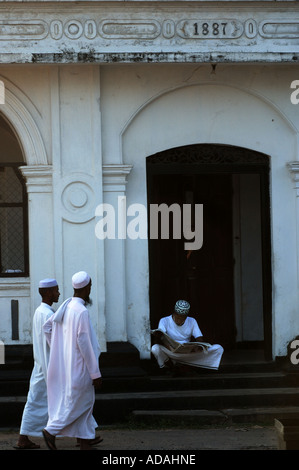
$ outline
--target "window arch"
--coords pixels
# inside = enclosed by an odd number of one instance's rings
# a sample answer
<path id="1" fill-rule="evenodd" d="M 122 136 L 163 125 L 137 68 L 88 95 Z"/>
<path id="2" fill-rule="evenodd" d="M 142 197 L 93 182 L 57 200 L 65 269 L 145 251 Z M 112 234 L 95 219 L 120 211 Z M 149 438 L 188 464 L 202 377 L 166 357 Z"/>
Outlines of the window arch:
<path id="1" fill-rule="evenodd" d="M 0 155 L 0 277 L 16 277 L 29 275 L 28 236 L 28 201 L 25 181 L 18 167 L 25 165 L 21 148 L 12 128 L 0 114 L 0 138 L 1 142 Z"/>

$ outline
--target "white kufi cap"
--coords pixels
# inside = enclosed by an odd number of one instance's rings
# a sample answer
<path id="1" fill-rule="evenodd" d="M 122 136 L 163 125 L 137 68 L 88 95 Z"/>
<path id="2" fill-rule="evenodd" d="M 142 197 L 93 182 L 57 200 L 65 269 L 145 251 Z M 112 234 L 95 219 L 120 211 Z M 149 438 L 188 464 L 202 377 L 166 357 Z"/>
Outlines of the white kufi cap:
<path id="1" fill-rule="evenodd" d="M 80 272 L 75 273 L 72 278 L 72 285 L 74 289 L 78 289 L 83 288 L 88 285 L 91 279 L 89 275 L 85 272 L 84 271 L 80 271 Z"/>
<path id="2" fill-rule="evenodd" d="M 39 288 L 49 288 L 53 287 L 58 286 L 58 284 L 56 280 L 54 279 L 44 279 L 39 282 Z"/>

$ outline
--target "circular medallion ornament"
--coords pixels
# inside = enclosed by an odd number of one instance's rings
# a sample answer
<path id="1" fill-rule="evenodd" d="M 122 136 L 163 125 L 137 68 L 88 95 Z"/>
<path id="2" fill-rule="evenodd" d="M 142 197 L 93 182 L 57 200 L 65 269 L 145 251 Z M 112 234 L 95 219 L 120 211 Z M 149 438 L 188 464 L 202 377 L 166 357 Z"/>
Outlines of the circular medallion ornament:
<path id="1" fill-rule="evenodd" d="M 86 181 L 80 181 L 72 181 L 65 185 L 62 194 L 63 218 L 68 221 L 76 223 L 82 223 L 91 220 L 94 216 L 95 207 L 94 206 L 94 192 L 91 185 Z"/>

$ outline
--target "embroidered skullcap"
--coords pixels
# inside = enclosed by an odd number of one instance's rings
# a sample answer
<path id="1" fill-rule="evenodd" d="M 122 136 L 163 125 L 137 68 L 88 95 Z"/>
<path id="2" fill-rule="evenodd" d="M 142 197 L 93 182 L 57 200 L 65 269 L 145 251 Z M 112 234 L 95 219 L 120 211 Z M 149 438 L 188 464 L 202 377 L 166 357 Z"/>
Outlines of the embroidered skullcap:
<path id="1" fill-rule="evenodd" d="M 89 275 L 84 271 L 80 271 L 80 272 L 75 273 L 72 278 L 72 285 L 74 289 L 78 289 L 83 288 L 88 285 L 91 279 Z"/>
<path id="2" fill-rule="evenodd" d="M 53 287 L 58 286 L 58 284 L 56 280 L 54 279 L 44 279 L 39 282 L 39 288 L 49 288 Z"/>
<path id="3" fill-rule="evenodd" d="M 187 301 L 183 300 L 178 300 L 175 305 L 175 309 L 174 307 L 175 313 L 184 315 L 188 315 L 190 309 L 190 305 Z"/>

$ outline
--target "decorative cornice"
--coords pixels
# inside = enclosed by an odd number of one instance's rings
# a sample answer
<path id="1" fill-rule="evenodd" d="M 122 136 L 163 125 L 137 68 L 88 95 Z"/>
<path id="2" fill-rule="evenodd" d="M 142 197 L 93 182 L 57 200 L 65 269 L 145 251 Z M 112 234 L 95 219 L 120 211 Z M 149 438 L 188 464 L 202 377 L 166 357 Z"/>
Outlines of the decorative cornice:
<path id="1" fill-rule="evenodd" d="M 292 179 L 292 180 L 294 183 L 294 187 L 296 191 L 296 196 L 299 197 L 299 162 L 297 161 L 293 161 L 295 162 L 291 162 L 287 163 L 287 167 L 291 175 Z"/>
<path id="2" fill-rule="evenodd" d="M 30 296 L 30 281 L 29 279 L 19 278 L 0 278 L 0 297 L 11 297 L 12 295 L 16 295 L 20 297 L 26 297 Z"/>
<path id="3" fill-rule="evenodd" d="M 125 191 L 127 181 L 127 177 L 128 177 L 134 165 L 122 164 L 104 164 L 102 168 L 103 172 L 103 187 L 104 191 L 115 191 L 117 192 L 121 191 Z"/>
<path id="4" fill-rule="evenodd" d="M 35 192 L 39 193 L 52 192 L 52 165 L 33 165 L 31 166 L 23 166 L 19 168 L 25 178 L 26 182 L 27 190 L 29 192 Z"/>

